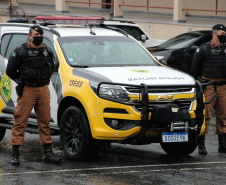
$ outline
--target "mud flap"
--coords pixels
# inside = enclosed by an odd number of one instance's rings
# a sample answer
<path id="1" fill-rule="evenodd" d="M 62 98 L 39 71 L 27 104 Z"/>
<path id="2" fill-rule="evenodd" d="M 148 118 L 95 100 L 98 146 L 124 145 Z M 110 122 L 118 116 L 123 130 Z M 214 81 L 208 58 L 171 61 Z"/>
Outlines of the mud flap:
<path id="1" fill-rule="evenodd" d="M 205 119 L 202 125 L 200 130 L 200 134 L 198 135 L 202 135 L 204 132 L 206 128 L 205 123 Z"/>
<path id="2" fill-rule="evenodd" d="M 196 87 L 197 85 L 196 91 L 197 107 L 195 111 L 196 115 L 197 130 L 197 134 L 199 135 L 201 131 L 201 127 L 203 130 L 205 126 L 204 121 L 204 110 L 205 108 L 203 98 L 203 91 L 202 84 L 200 82 L 196 82 Z"/>

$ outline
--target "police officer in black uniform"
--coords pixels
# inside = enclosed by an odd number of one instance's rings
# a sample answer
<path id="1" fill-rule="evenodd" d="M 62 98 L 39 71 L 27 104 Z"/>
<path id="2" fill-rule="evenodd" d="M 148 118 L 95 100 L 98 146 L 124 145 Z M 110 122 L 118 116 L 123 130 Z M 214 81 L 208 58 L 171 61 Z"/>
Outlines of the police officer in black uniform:
<path id="1" fill-rule="evenodd" d="M 217 95 L 211 103 L 206 105 L 205 125 L 206 127 L 204 133 L 200 137 L 200 141 L 198 147 L 198 151 L 200 155 L 207 155 L 207 151 L 205 145 L 205 136 L 208 132 L 209 128 L 209 124 L 211 119 L 213 109 L 215 110 L 216 120 L 216 131 L 215 131 L 218 136 L 219 144 L 218 153 L 226 153 L 226 42 L 226 27 L 222 24 L 217 24 L 212 27 L 212 40 L 202 45 L 196 51 L 192 62 L 192 66 L 191 70 L 194 77 L 202 82 L 206 82 L 214 80 L 216 84 Z M 213 95 L 214 91 L 214 85 L 208 85 L 205 89 L 204 93 L 205 101 L 209 101 Z"/>
<path id="2" fill-rule="evenodd" d="M 50 92 L 48 86 L 51 76 L 55 69 L 54 56 L 50 48 L 49 48 L 43 44 L 43 29 L 39 26 L 32 26 L 29 31 L 29 37 L 30 39 L 28 43 L 25 43 L 15 49 L 9 59 L 6 71 L 7 75 L 18 84 L 16 90 L 18 96 L 17 100 L 17 104 L 14 111 L 14 119 L 15 121 L 12 130 L 12 138 L 10 143 L 12 146 L 12 158 L 11 165 L 20 165 L 19 156 L 19 146 L 23 145 L 25 131 L 30 114 L 33 108 L 37 116 L 38 128 L 40 139 L 40 143 L 44 148 L 44 152 L 43 161 L 48 162 L 57 163 L 61 161 L 61 159 L 56 157 L 53 153 L 51 148 L 52 140 L 50 133 L 49 120 L 50 122 Z"/>

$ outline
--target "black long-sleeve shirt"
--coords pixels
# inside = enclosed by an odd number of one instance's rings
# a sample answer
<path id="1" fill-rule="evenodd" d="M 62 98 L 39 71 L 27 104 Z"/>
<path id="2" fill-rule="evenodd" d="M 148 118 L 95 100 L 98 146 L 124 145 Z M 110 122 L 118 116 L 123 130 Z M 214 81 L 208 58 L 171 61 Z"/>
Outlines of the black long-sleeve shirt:
<path id="1" fill-rule="evenodd" d="M 204 48 L 204 45 L 201 46 L 195 51 L 192 63 L 191 70 L 193 76 L 196 80 L 199 77 L 201 77 L 202 66 L 204 61 L 207 60 L 207 56 Z"/>
<path id="2" fill-rule="evenodd" d="M 6 70 L 6 74 L 13 80 L 17 82 L 19 79 L 19 74 L 20 64 L 20 60 L 24 50 L 23 46 L 22 45 L 17 47 L 16 48 L 12 53 L 9 58 Z"/>

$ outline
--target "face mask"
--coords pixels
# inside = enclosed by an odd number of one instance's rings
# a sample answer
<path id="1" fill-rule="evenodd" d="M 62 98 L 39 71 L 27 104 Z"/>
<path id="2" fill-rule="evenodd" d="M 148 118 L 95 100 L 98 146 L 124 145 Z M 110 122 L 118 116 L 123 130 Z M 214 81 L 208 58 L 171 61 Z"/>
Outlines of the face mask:
<path id="1" fill-rule="evenodd" d="M 222 43 L 226 42 L 226 36 L 224 35 L 217 35 L 219 42 Z"/>
<path id="2" fill-rule="evenodd" d="M 37 46 L 39 46 L 43 41 L 43 36 L 35 36 L 37 37 L 33 37 L 33 44 Z"/>

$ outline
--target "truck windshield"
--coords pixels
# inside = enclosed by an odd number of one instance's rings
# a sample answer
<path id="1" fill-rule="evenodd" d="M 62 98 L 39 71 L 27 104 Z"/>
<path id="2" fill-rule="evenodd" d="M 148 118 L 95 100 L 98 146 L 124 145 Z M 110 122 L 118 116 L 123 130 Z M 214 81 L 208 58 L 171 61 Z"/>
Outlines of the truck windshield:
<path id="1" fill-rule="evenodd" d="M 132 39 L 128 37 L 106 36 L 80 36 L 78 37 L 59 37 L 58 40 L 60 44 L 67 62 L 71 66 L 79 66 L 83 67 L 96 66 L 118 66 L 139 65 L 137 66 L 144 65 L 159 65 L 150 54 L 142 47 L 136 42 Z"/>

